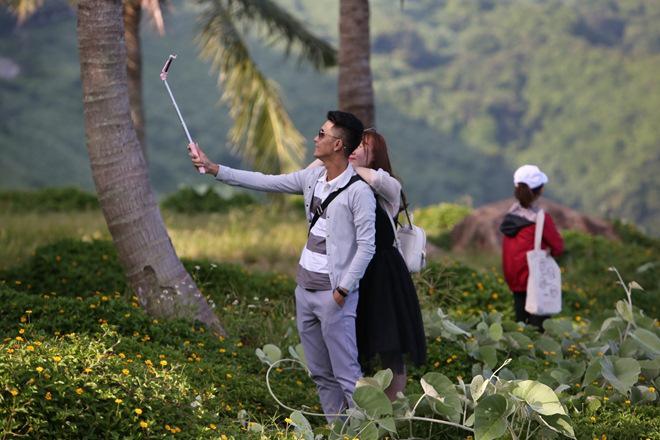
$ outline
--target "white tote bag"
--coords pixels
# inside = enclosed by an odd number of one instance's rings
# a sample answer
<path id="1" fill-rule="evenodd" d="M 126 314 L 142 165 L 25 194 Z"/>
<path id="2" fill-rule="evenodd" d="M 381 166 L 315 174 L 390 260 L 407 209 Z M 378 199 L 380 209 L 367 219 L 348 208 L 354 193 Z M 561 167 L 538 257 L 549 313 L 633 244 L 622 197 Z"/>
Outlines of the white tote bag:
<path id="1" fill-rule="evenodd" d="M 395 233 L 396 245 L 402 255 L 408 269 L 412 273 L 420 272 L 426 265 L 426 235 L 424 230 L 420 227 L 413 224 L 411 217 L 405 207 L 405 211 L 408 225 L 399 225 L 397 228 L 393 220 L 390 218 Z"/>
<path id="2" fill-rule="evenodd" d="M 562 305 L 561 280 L 561 274 L 559 266 L 549 253 L 541 249 L 541 245 L 545 216 L 545 212 L 541 209 L 537 215 L 537 219 L 535 227 L 534 249 L 530 251 L 526 254 L 529 271 L 525 309 L 528 313 L 535 315 L 552 315 L 560 312 Z"/>

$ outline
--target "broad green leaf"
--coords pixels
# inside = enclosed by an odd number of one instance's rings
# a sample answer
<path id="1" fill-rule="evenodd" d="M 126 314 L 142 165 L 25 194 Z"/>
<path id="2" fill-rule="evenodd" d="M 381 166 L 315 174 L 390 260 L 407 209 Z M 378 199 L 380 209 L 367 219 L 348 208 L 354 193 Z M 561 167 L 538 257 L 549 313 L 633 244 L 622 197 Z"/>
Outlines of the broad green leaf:
<path id="1" fill-rule="evenodd" d="M 365 421 L 359 426 L 359 430 L 354 438 L 358 438 L 361 440 L 378 440 L 379 437 L 378 428 L 373 421 Z"/>
<path id="2" fill-rule="evenodd" d="M 623 321 L 621 318 L 617 317 L 610 317 L 606 319 L 605 319 L 601 326 L 601 327 L 599 331 L 596 335 L 593 340 L 596 341 L 600 340 L 601 336 L 607 331 L 611 328 L 618 324 L 622 323 Z"/>
<path id="3" fill-rule="evenodd" d="M 632 310 L 627 302 L 623 301 L 624 300 L 619 300 L 616 304 L 616 310 L 619 315 L 627 322 L 632 323 L 633 321 L 633 315 Z"/>
<path id="4" fill-rule="evenodd" d="M 304 364 L 307 365 L 305 357 L 304 350 L 302 344 L 298 343 L 295 347 L 291 346 L 289 346 L 289 353 L 291 354 L 292 358 L 296 359 L 300 361 Z"/>
<path id="5" fill-rule="evenodd" d="M 381 389 L 383 390 L 387 389 L 390 385 L 393 377 L 392 369 L 387 369 L 385 370 L 380 370 L 374 375 L 374 379 L 378 382 Z"/>
<path id="6" fill-rule="evenodd" d="M 529 350 L 533 344 L 531 338 L 522 333 L 518 332 L 509 332 L 511 333 L 506 333 L 506 337 L 511 340 L 510 344 L 511 344 L 513 348 L 525 350 Z"/>
<path id="7" fill-rule="evenodd" d="M 303 436 L 304 440 L 314 440 L 314 434 L 310 424 L 308 420 L 299 411 L 295 411 L 291 413 L 290 418 L 294 427 L 296 431 Z"/>
<path id="8" fill-rule="evenodd" d="M 608 357 L 600 359 L 603 377 L 618 391 L 623 394 L 627 394 L 627 393 L 637 380 L 641 370 L 640 364 L 637 360 L 630 358 L 623 358 Z"/>
<path id="9" fill-rule="evenodd" d="M 554 318 L 552 319 L 548 319 L 543 322 L 543 326 L 546 331 L 555 337 L 564 338 L 568 337 L 572 333 L 573 329 L 573 325 L 570 319 L 564 318 Z"/>
<path id="10" fill-rule="evenodd" d="M 492 440 L 501 437 L 506 432 L 507 424 L 505 417 L 507 406 L 506 400 L 502 395 L 494 394 L 486 397 L 479 402 L 475 409 L 474 427 L 475 431 L 475 440 Z"/>
<path id="11" fill-rule="evenodd" d="M 586 400 L 587 400 L 587 406 L 586 410 L 587 414 L 595 414 L 598 409 L 601 408 L 602 404 L 601 400 L 598 398 L 594 396 L 588 396 Z"/>
<path id="12" fill-rule="evenodd" d="M 551 338 L 547 336 L 541 336 L 534 344 L 537 352 L 541 353 L 545 356 L 551 359 L 557 360 L 561 359 L 563 355 L 561 346 L 558 342 Z"/>
<path id="13" fill-rule="evenodd" d="M 496 323 L 491 324 L 488 332 L 489 336 L 492 340 L 497 341 L 501 340 L 503 335 L 503 330 L 502 325 L 498 322 L 494 322 Z"/>
<path id="14" fill-rule="evenodd" d="M 368 386 L 357 387 L 353 395 L 353 398 L 356 405 L 367 413 L 371 417 L 378 418 L 382 416 L 392 416 L 392 404 L 383 391 L 379 387 Z"/>
<path id="15" fill-rule="evenodd" d="M 390 432 L 395 433 L 397 432 L 395 422 L 393 417 L 387 417 L 378 420 L 378 425 L 382 428 Z"/>
<path id="16" fill-rule="evenodd" d="M 468 332 L 462 329 L 455 324 L 451 321 L 447 319 L 443 319 L 442 321 L 442 325 L 444 329 L 444 330 L 453 335 L 462 335 L 468 337 L 472 335 Z"/>
<path id="17" fill-rule="evenodd" d="M 465 421 L 465 426 L 469 427 L 473 426 L 475 418 L 475 414 L 473 412 Z"/>
<path id="18" fill-rule="evenodd" d="M 619 348 L 618 357 L 625 357 L 636 358 L 637 351 L 641 351 L 640 344 L 630 335 L 631 337 L 626 339 L 621 344 Z"/>
<path id="19" fill-rule="evenodd" d="M 651 378 L 656 377 L 660 374 L 660 358 L 652 360 L 641 360 L 639 361 L 643 376 Z"/>
<path id="20" fill-rule="evenodd" d="M 434 400 L 429 402 L 432 409 L 436 412 L 447 417 L 453 421 L 457 421 L 461 413 L 462 407 L 458 393 L 455 388 L 454 384 L 445 376 L 439 373 L 433 372 L 425 374 L 422 380 L 422 386 L 430 386 L 438 395 Z"/>
<path id="21" fill-rule="evenodd" d="M 293 411 L 290 416 L 290 420 L 291 419 L 293 423 L 292 424 L 297 427 L 303 429 L 311 429 L 311 426 L 309 422 L 300 411 Z"/>
<path id="22" fill-rule="evenodd" d="M 441 401 L 445 401 L 444 400 L 435 389 L 432 385 L 430 385 L 423 377 L 420 382 L 425 395 Z"/>
<path id="23" fill-rule="evenodd" d="M 566 415 L 555 414 L 551 415 L 540 416 L 539 418 L 546 426 L 555 431 L 567 437 L 574 439 L 576 438 L 574 431 L 570 423 L 570 418 Z"/>
<path id="24" fill-rule="evenodd" d="M 583 387 L 590 385 L 594 381 L 601 377 L 601 366 L 599 357 L 591 360 L 585 372 L 585 375 L 582 383 Z"/>
<path id="25" fill-rule="evenodd" d="M 637 328 L 630 336 L 634 339 L 642 350 L 644 351 L 653 359 L 660 357 L 660 338 L 654 333 L 648 330 L 641 328 Z"/>
<path id="26" fill-rule="evenodd" d="M 470 390 L 472 398 L 475 403 L 482 396 L 486 389 L 488 384 L 488 381 L 484 379 L 484 377 L 480 375 L 476 375 L 473 379 L 470 385 Z"/>
<path id="27" fill-rule="evenodd" d="M 522 399 L 535 411 L 540 414 L 545 415 L 561 414 L 566 415 L 565 411 L 554 391 L 548 386 L 536 381 L 527 380 L 519 382 L 512 392 L 513 395 Z"/>
<path id="28" fill-rule="evenodd" d="M 478 352 L 481 359 L 488 367 L 492 368 L 497 365 L 497 355 L 496 350 L 494 346 L 480 346 Z"/>
<path id="29" fill-rule="evenodd" d="M 375 378 L 371 377 L 361 377 L 356 383 L 356 388 L 358 387 L 367 386 L 371 386 L 376 387 L 381 389 L 380 384 Z"/>
<path id="30" fill-rule="evenodd" d="M 273 344 L 267 344 L 263 346 L 263 351 L 270 361 L 274 363 L 282 358 L 282 354 L 280 348 Z"/>

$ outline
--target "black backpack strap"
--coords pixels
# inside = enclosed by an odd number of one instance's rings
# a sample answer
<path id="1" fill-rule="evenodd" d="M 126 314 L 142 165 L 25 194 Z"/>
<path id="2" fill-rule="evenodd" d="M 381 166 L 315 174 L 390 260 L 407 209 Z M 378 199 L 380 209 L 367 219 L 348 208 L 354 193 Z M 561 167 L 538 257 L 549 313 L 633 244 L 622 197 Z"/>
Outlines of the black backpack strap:
<path id="1" fill-rule="evenodd" d="M 329 194 L 320 206 L 315 210 L 314 215 L 310 223 L 308 234 L 321 216 L 325 211 L 330 203 L 335 198 L 344 190 L 354 183 L 360 180 L 364 180 L 357 174 L 354 174 L 351 178 L 347 184 Z"/>

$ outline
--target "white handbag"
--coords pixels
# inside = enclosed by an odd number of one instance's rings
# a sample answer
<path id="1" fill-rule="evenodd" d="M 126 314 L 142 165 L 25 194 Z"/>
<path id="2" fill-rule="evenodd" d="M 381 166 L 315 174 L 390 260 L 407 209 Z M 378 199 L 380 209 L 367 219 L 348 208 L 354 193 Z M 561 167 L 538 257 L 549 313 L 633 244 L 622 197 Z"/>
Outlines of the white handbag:
<path id="1" fill-rule="evenodd" d="M 397 247 L 402 255 L 408 269 L 410 273 L 420 272 L 426 265 L 426 235 L 423 229 L 413 224 L 411 217 L 406 206 L 405 211 L 408 225 L 400 225 L 397 228 L 392 220 L 392 225 L 394 229 Z"/>
<path id="2" fill-rule="evenodd" d="M 549 253 L 541 249 L 541 245 L 545 216 L 545 212 L 541 209 L 537 215 L 537 219 L 535 227 L 534 248 L 526 254 L 529 271 L 525 309 L 528 313 L 535 315 L 548 315 L 560 313 L 562 305 L 561 278 L 561 272 L 559 266 Z"/>

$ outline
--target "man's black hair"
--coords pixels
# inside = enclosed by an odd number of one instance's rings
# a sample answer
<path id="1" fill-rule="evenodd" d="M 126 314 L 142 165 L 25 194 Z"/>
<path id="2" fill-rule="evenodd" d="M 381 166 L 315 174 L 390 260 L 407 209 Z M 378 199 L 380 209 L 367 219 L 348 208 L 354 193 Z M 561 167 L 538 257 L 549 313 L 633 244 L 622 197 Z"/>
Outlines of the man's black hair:
<path id="1" fill-rule="evenodd" d="M 352 113 L 340 111 L 328 111 L 327 115 L 327 119 L 333 123 L 344 144 L 344 152 L 347 157 L 357 148 L 361 141 L 364 128 L 363 123 Z"/>

